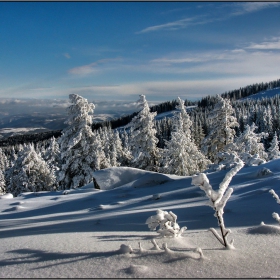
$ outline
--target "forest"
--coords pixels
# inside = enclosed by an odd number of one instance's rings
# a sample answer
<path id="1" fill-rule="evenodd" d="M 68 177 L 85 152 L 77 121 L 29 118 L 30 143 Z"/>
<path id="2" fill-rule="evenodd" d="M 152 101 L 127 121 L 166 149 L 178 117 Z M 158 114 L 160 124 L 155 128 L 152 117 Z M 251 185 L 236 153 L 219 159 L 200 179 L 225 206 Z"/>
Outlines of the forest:
<path id="1" fill-rule="evenodd" d="M 196 102 L 179 99 L 149 107 L 145 94 L 138 99 L 139 111 L 131 115 L 103 123 L 93 123 L 95 105 L 89 102 L 81 96 L 74 94 L 69 95 L 71 104 L 67 109 L 67 127 L 61 131 L 53 131 L 31 135 L 11 137 L 0 143 L 0 194 L 11 193 L 16 196 L 24 192 L 30 192 L 64 190 L 78 188 L 92 181 L 92 173 L 97 170 L 113 167 L 125 166 L 151 171 L 182 176 L 193 175 L 206 170 L 218 170 L 231 168 L 242 162 L 249 166 L 258 165 L 279 157 L 280 109 L 279 94 L 264 98 L 247 98 L 263 91 L 269 91 L 280 87 L 280 79 L 272 82 L 252 85 L 215 96 L 208 96 Z M 172 111 L 172 117 L 156 118 L 159 113 Z"/>

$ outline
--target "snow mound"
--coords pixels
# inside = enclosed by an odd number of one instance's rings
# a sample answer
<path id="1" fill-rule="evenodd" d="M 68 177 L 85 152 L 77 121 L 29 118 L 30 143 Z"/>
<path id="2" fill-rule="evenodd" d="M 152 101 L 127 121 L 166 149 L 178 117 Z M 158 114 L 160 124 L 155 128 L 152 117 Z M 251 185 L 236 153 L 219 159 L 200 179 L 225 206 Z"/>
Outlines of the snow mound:
<path id="1" fill-rule="evenodd" d="M 145 274 L 148 270 L 148 267 L 144 265 L 136 265 L 132 264 L 126 271 L 128 274 L 132 274 L 138 276 Z"/>
<path id="2" fill-rule="evenodd" d="M 101 190 L 107 190 L 112 189 L 123 186 L 130 186 L 135 187 L 148 186 L 154 185 L 163 184 L 171 180 L 170 176 L 154 172 L 141 170 L 139 169 L 127 167 L 114 167 L 95 171 L 93 174 L 93 176 L 99 185 Z"/>
<path id="3" fill-rule="evenodd" d="M 18 211 L 26 209 L 27 208 L 19 205 L 17 206 L 15 206 L 7 209 L 1 212 L 5 212 Z"/>
<path id="4" fill-rule="evenodd" d="M 13 198 L 13 194 L 9 193 L 3 195 L 2 196 L 1 194 L 0 199 L 9 199 Z"/>
<path id="5" fill-rule="evenodd" d="M 132 253 L 133 251 L 132 247 L 129 245 L 121 244 L 120 248 L 118 252 L 121 254 Z"/>
<path id="6" fill-rule="evenodd" d="M 247 233 L 254 234 L 276 234 L 280 235 L 280 226 L 271 225 L 267 225 L 262 222 L 259 226 L 247 229 Z"/>

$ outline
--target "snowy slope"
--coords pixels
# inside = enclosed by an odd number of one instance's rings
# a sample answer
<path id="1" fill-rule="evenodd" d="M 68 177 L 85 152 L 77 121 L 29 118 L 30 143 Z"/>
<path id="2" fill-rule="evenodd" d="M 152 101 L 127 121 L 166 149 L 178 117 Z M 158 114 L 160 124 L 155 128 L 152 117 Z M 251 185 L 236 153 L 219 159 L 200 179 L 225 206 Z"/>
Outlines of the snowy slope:
<path id="1" fill-rule="evenodd" d="M 208 205 L 204 192 L 197 187 L 191 185 L 191 177 L 183 177 L 161 174 L 130 168 L 111 168 L 98 171 L 93 174 L 102 190 L 95 189 L 92 183 L 81 188 L 67 191 L 31 193 L 25 193 L 18 197 L 12 198 L 7 195 L 0 197 L 0 228 L 1 244 L 0 277 L 5 278 L 62 278 L 129 278 L 133 277 L 148 278 L 167 278 L 264 277 L 280 277 L 279 263 L 280 255 L 280 227 L 272 217 L 273 212 L 280 213 L 280 206 L 268 191 L 272 188 L 280 196 L 280 158 L 259 166 L 245 167 L 239 171 L 230 184 L 234 191 L 225 208 L 225 225 L 232 230 L 229 238 L 234 238 L 235 250 L 225 250 L 208 229 L 212 227 L 219 228 L 213 210 Z M 188 228 L 180 238 L 160 238 L 156 232 L 150 231 L 145 222 L 150 215 L 155 215 L 157 209 L 174 212 L 178 217 L 177 223 Z M 217 188 L 227 171 L 220 171 L 207 174 L 213 188 Z M 157 251 L 153 250 L 152 237 L 160 247 L 166 242 L 169 249 Z M 131 245 L 132 253 L 125 253 L 119 248 Z M 201 247 L 204 257 L 200 259 L 200 254 L 195 250 Z M 272 173 L 265 175 L 264 168 L 269 169 Z M 138 242 L 142 242 L 140 251 Z M 262 221 L 267 225 L 260 225 Z"/>
<path id="2" fill-rule="evenodd" d="M 241 100 L 254 99 L 269 98 L 274 97 L 276 95 L 280 94 L 280 87 L 276 87 L 278 88 L 270 89 L 263 91 L 260 92 L 249 96 L 245 98 L 239 99 Z"/>
<path id="3" fill-rule="evenodd" d="M 174 116 L 176 112 L 179 112 L 179 110 L 177 109 L 169 111 L 161 113 L 160 113 L 155 116 L 155 120 L 159 120 L 165 118 L 169 118 Z M 197 106 L 186 106 L 186 109 L 188 112 Z"/>

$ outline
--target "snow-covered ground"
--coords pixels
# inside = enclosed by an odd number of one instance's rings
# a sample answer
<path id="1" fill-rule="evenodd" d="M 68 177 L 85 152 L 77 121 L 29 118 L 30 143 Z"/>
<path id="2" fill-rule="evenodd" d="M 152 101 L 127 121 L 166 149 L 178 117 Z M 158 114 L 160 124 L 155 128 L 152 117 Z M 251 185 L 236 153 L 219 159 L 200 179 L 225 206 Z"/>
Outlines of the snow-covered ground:
<path id="1" fill-rule="evenodd" d="M 161 174 L 130 168 L 111 168 L 95 172 L 94 176 L 102 190 L 95 189 L 92 183 L 81 188 L 64 192 L 54 192 L 26 193 L 14 198 L 8 195 L 2 196 L 0 200 L 0 255 L 0 278 L 9 278 L 163 278 L 280 278 L 280 227 L 272 216 L 273 212 L 280 213 L 280 206 L 268 191 L 272 188 L 280 196 L 280 158 L 259 166 L 243 167 L 232 180 L 230 184 L 234 191 L 225 208 L 224 218 L 226 227 L 231 229 L 229 240 L 233 238 L 235 250 L 225 250 L 208 229 L 213 227 L 219 230 L 213 209 L 207 206 L 208 200 L 202 190 L 191 184 L 192 178 Z M 177 223 L 182 227 L 187 225 L 187 229 L 179 238 L 161 238 L 157 232 L 150 230 L 145 222 L 150 216 L 155 215 L 157 209 L 174 212 L 178 217 Z M 213 188 L 217 188 L 227 172 L 223 170 L 206 174 Z M 155 250 L 151 239 L 155 239 L 161 250 Z M 133 252 L 124 252 L 131 247 Z M 196 248 L 201 248 L 203 256 L 199 252 Z M 162 249 L 165 242 L 168 249 Z M 272 173 L 265 172 L 265 168 L 269 169 Z"/>
<path id="2" fill-rule="evenodd" d="M 267 98 L 271 98 L 275 96 L 276 95 L 280 94 L 280 87 L 275 88 L 262 91 L 257 93 L 241 99 L 243 101 L 247 99 L 256 99 Z"/>

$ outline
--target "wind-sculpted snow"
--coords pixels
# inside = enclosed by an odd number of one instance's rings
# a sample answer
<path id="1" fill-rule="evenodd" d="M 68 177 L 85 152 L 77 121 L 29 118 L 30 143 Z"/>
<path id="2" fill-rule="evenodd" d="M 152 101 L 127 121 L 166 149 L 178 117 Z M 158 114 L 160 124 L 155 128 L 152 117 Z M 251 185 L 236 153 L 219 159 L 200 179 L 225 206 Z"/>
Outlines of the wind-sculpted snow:
<path id="1" fill-rule="evenodd" d="M 280 158 L 258 166 L 243 167 L 232 179 L 230 186 L 234 190 L 224 209 L 224 217 L 234 239 L 235 250 L 224 250 L 209 231 L 210 226 L 218 228 L 217 220 L 208 204 L 208 200 L 203 191 L 191 184 L 192 178 L 187 176 L 176 176 L 144 171 L 133 168 L 111 168 L 92 173 L 102 189 L 94 189 L 94 184 L 90 183 L 82 187 L 65 191 L 29 193 L 24 193 L 17 197 L 6 195 L 0 198 L 0 229 L 1 243 L 0 278 L 6 278 L 172 278 L 279 278 L 280 236 L 278 232 L 280 227 L 276 220 L 271 216 L 273 212 L 279 213 L 279 205 L 269 191 L 273 189 L 276 194 L 280 195 Z M 145 222 L 151 216 L 155 215 L 157 209 L 175 213 L 180 227 L 188 227 L 180 237 L 163 237 L 154 231 L 150 231 Z M 206 173 L 214 190 L 218 190 L 227 172 L 226 170 Z"/>
<path id="2" fill-rule="evenodd" d="M 146 171 L 134 168 L 126 167 L 113 167 L 105 169 L 96 171 L 93 174 L 93 176 L 102 190 L 107 190 L 112 189 L 123 186 L 129 187 L 130 186 L 135 188 L 140 187 L 163 184 L 169 181 L 171 181 L 174 176 L 166 175 L 154 172 Z"/>

